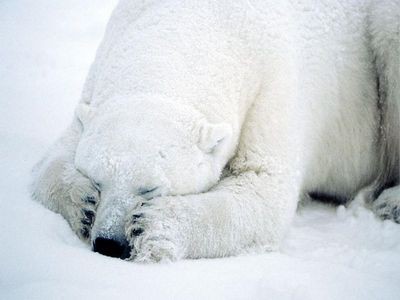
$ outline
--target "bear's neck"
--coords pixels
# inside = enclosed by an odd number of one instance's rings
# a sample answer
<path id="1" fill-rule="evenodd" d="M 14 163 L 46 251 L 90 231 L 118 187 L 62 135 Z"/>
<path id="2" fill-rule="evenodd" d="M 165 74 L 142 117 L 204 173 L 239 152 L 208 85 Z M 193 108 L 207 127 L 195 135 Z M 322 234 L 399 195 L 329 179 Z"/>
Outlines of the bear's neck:
<path id="1" fill-rule="evenodd" d="M 252 104 L 259 87 L 259 78 L 257 63 L 249 50 L 237 28 L 227 26 L 222 30 L 218 23 L 228 16 L 221 12 L 218 17 L 212 14 L 205 19 L 201 11 L 193 10 L 188 18 L 187 11 L 176 8 L 167 15 L 163 14 L 160 20 L 153 20 L 147 24 L 141 24 L 140 20 L 136 22 L 126 23 L 122 29 L 111 36 L 106 36 L 102 48 L 108 48 L 107 52 L 99 49 L 98 66 L 93 67 L 94 79 L 91 95 L 91 102 L 100 103 L 117 95 L 128 95 L 133 102 L 136 94 L 145 94 L 159 96 L 187 105 L 191 106 L 206 116 L 209 121 L 214 123 L 225 122 L 231 124 L 234 131 L 239 132 L 249 106 Z"/>

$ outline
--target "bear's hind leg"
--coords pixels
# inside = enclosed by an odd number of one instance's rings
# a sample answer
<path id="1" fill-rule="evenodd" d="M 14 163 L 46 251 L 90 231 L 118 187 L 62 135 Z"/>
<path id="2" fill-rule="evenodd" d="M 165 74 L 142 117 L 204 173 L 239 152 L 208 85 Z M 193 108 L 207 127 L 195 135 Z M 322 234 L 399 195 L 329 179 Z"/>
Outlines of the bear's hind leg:
<path id="1" fill-rule="evenodd" d="M 374 56 L 377 75 L 379 101 L 378 106 L 380 113 L 379 135 L 380 139 L 378 140 L 380 159 L 380 169 L 378 177 L 372 186 L 372 195 L 370 198 L 372 208 L 377 215 L 384 219 L 390 219 L 400 224 L 400 106 L 400 5 L 399 1 L 393 0 L 387 0 L 381 1 L 375 0 L 371 2 L 368 22 L 368 26 L 372 51 Z"/>
<path id="2" fill-rule="evenodd" d="M 373 202 L 372 207 L 374 211 L 380 218 L 384 219 L 388 219 L 400 224 L 400 185 L 387 189 L 383 191 L 377 199 Z"/>

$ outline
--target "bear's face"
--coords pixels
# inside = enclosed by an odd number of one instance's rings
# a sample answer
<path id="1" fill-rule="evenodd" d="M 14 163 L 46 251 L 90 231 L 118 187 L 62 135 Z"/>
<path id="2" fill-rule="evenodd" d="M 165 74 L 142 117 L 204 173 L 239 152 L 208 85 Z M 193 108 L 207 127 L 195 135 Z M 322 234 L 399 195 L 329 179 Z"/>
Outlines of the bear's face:
<path id="1" fill-rule="evenodd" d="M 111 222 L 112 226 L 99 230 L 103 232 L 107 231 L 118 230 L 112 227 L 121 226 L 123 217 L 139 197 L 146 199 L 162 196 L 173 195 L 180 195 L 204 192 L 217 183 L 223 168 L 228 160 L 231 131 L 229 126 L 225 124 L 213 125 L 184 109 L 176 109 L 159 103 L 155 106 L 148 103 L 139 103 L 131 104 L 114 101 L 94 109 L 85 104 L 80 104 L 77 110 L 77 114 L 83 125 L 83 131 L 76 151 L 75 162 L 76 168 L 91 179 L 101 192 L 101 199 L 96 220 L 96 224 L 99 214 L 103 220 L 108 218 L 121 219 Z"/>

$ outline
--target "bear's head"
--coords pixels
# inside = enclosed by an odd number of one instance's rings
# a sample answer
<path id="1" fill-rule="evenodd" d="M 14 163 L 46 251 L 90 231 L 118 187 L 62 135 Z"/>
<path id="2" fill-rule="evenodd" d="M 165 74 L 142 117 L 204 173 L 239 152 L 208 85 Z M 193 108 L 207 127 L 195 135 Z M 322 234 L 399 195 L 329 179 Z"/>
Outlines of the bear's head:
<path id="1" fill-rule="evenodd" d="M 91 179 L 102 194 L 92 233 L 92 240 L 99 236 L 123 241 L 125 219 L 128 212 L 138 201 L 163 196 L 183 195 L 204 192 L 217 183 L 223 169 L 233 152 L 231 128 L 228 124 L 213 124 L 208 122 L 203 115 L 188 105 L 174 103 L 165 99 L 151 100 L 146 97 L 141 100 L 132 101 L 122 98 L 116 98 L 95 107 L 83 103 L 78 106 L 76 114 L 82 125 L 82 132 L 75 156 L 75 165 L 78 170 Z"/>

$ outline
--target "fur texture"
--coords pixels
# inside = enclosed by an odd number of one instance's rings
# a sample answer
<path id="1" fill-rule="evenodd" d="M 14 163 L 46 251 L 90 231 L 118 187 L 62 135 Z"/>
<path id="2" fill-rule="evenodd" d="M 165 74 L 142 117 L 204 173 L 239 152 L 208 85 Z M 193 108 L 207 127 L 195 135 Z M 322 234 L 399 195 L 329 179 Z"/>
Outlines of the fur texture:
<path id="1" fill-rule="evenodd" d="M 335 1 L 212 1 L 132 1 L 122 0 L 114 11 L 90 72 L 72 125 L 34 170 L 33 196 L 51 209 L 62 214 L 81 237 L 95 244 L 98 237 L 129 244 L 130 259 L 143 262 L 233 255 L 254 247 L 271 250 L 277 249 L 295 211 L 299 199 L 308 195 L 323 195 L 348 201 L 361 190 L 367 190 L 371 205 L 378 215 L 397 221 L 400 204 L 399 181 L 399 123 L 400 91 L 399 2 L 394 0 L 374 1 L 339 0 Z"/>

